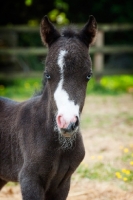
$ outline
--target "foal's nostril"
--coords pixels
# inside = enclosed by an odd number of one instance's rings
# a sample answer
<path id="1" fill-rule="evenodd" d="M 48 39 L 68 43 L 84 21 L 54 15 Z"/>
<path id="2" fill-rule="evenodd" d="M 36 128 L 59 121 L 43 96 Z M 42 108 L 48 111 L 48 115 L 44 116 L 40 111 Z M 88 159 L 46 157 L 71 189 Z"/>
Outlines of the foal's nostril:
<path id="1" fill-rule="evenodd" d="M 75 122 L 71 122 L 68 126 L 66 130 L 69 132 L 74 131 L 79 124 L 79 121 L 77 115 L 76 118 L 77 120 Z"/>
<path id="2" fill-rule="evenodd" d="M 57 123 L 57 124 L 59 128 L 63 134 L 70 133 L 70 134 L 75 131 L 79 124 L 79 118 L 76 116 L 75 116 L 72 118 L 71 119 L 69 122 L 66 121 L 62 115 L 58 115 L 56 119 Z"/>
<path id="3" fill-rule="evenodd" d="M 77 119 L 75 123 L 76 128 L 79 124 L 79 119 L 76 115 L 76 119 Z"/>

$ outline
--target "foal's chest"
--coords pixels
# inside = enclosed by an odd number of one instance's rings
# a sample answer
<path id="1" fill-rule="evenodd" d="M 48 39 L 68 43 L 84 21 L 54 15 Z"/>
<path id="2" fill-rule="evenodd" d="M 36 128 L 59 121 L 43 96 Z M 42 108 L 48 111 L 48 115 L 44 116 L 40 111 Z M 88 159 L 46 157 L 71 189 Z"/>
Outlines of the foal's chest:
<path id="1" fill-rule="evenodd" d="M 76 169 L 82 160 L 84 156 L 84 154 L 75 155 L 75 151 L 74 153 L 70 151 L 62 153 L 59 159 L 59 160 L 54 162 L 52 171 L 53 173 L 52 181 L 51 181 L 54 186 L 56 185 L 58 188 L 58 184 L 59 185 L 64 181 L 70 178 L 73 173 Z"/>

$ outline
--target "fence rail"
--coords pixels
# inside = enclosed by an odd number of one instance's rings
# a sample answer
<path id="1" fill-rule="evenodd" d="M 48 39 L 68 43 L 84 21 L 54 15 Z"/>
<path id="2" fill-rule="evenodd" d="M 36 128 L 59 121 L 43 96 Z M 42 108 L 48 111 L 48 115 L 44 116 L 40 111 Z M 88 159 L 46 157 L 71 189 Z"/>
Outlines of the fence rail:
<path id="1" fill-rule="evenodd" d="M 95 46 L 92 46 L 90 49 L 90 53 L 93 54 L 94 54 L 94 59 L 93 64 L 95 68 L 94 69 L 95 73 L 100 74 L 104 73 L 104 55 L 107 54 L 130 53 L 133 53 L 133 45 L 127 46 L 128 45 L 124 45 L 114 46 L 115 45 L 108 46 L 105 44 L 104 43 L 104 38 L 106 33 L 109 32 L 119 31 L 119 32 L 123 31 L 124 32 L 133 30 L 133 24 L 101 24 L 98 26 L 98 30 L 97 39 L 95 43 Z M 47 49 L 44 47 L 26 47 L 28 48 L 20 47 L 12 47 L 8 48 L 0 47 L 0 55 L 4 54 L 5 55 L 30 55 L 46 55 L 47 53 Z M 11 27 L 0 27 L 0 32 L 11 32 L 19 34 L 20 33 L 24 32 L 35 33 L 39 33 L 39 27 L 19 26 L 13 26 Z M 77 25 L 75 25 L 79 28 L 80 28 L 84 25 L 79 24 Z M 58 28 L 60 29 L 61 27 L 59 26 Z M 124 72 L 125 74 L 125 69 Z M 133 72 L 128 72 L 131 73 Z"/>
<path id="2" fill-rule="evenodd" d="M 101 30 L 105 32 L 120 31 L 128 31 L 133 30 L 133 24 L 99 24 L 98 26 L 98 30 Z M 21 25 L 15 25 L 13 26 L 2 26 L 0 27 L 0 31 L 8 31 L 23 32 L 39 32 L 39 28 L 40 30 L 39 26 L 31 27 L 33 26 Z M 75 27 L 79 28 L 83 27 L 83 24 L 76 24 L 73 26 L 77 26 Z M 57 28 L 61 29 L 62 27 L 63 26 L 56 25 Z"/>
<path id="3" fill-rule="evenodd" d="M 38 48 L 32 47 L 33 48 L 26 47 L 28 48 L 4 48 L 0 49 L 0 54 L 17 55 L 44 55 L 48 53 L 46 52 L 48 52 L 46 48 L 42 47 L 36 47 Z M 133 53 L 133 46 L 129 46 L 123 45 L 125 46 L 112 46 L 96 47 L 91 47 L 89 51 L 92 54 L 99 53 L 106 54 L 110 54 L 125 53 L 125 52 L 128 53 Z"/>

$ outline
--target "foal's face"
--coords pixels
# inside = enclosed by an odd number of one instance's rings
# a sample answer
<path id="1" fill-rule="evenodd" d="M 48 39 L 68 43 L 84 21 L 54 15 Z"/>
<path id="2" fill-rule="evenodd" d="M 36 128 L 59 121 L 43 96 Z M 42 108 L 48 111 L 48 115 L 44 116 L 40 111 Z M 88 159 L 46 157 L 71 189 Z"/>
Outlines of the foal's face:
<path id="1" fill-rule="evenodd" d="M 88 49 L 89 45 L 93 40 L 96 33 L 96 22 L 94 17 L 90 17 L 90 19 L 86 25 L 78 34 L 73 31 L 66 31 L 61 35 L 53 26 L 46 17 L 42 20 L 41 27 L 41 33 L 42 41 L 49 46 L 49 52 L 46 61 L 45 75 L 47 79 L 47 86 L 49 93 L 49 100 L 52 106 L 52 110 L 55 116 L 56 125 L 58 132 L 66 137 L 70 137 L 78 130 L 79 126 L 79 122 L 80 114 L 82 110 L 84 103 L 87 84 L 91 77 L 92 73 L 91 60 L 88 54 Z"/>
<path id="2" fill-rule="evenodd" d="M 82 42 L 77 39 L 73 38 L 69 39 L 62 36 L 59 40 L 52 45 L 49 51 L 46 62 L 46 71 L 47 85 L 49 89 L 52 102 L 54 109 L 58 131 L 64 135 L 64 136 L 69 137 L 78 130 L 79 124 L 79 119 L 84 103 L 85 96 L 87 83 L 91 76 L 92 72 L 90 56 L 88 54 L 88 50 L 86 46 Z"/>

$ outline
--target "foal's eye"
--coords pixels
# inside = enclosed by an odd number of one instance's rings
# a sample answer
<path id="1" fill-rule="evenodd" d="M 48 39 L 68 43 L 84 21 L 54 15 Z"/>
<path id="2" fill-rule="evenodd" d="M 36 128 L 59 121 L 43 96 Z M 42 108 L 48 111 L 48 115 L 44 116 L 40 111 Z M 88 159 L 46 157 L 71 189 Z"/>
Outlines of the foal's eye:
<path id="1" fill-rule="evenodd" d="M 91 78 L 92 74 L 88 74 L 90 75 L 87 75 L 86 79 L 87 77 L 87 81 L 89 81 Z"/>
<path id="2" fill-rule="evenodd" d="M 52 78 L 51 77 L 48 73 L 45 73 L 45 77 L 48 79 Z"/>

